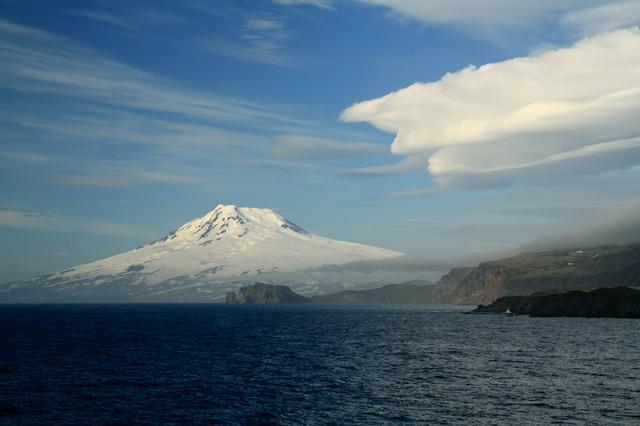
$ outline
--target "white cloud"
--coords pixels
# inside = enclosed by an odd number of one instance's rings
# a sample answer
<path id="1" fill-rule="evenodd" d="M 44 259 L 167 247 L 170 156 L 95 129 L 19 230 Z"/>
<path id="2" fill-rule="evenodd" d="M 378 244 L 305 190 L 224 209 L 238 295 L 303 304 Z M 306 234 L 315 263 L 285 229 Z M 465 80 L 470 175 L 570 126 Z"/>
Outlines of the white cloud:
<path id="1" fill-rule="evenodd" d="M 124 187 L 137 185 L 154 184 L 198 184 L 204 181 L 192 176 L 147 170 L 133 169 L 124 164 L 110 167 L 100 167 L 101 171 L 93 170 L 85 172 L 87 174 L 55 174 L 44 177 L 49 181 L 63 186 L 86 187 Z"/>
<path id="2" fill-rule="evenodd" d="M 189 20 L 175 13 L 167 13 L 157 9 L 135 8 L 127 8 L 126 12 L 122 11 L 115 13 L 104 10 L 90 10 L 70 11 L 71 14 L 94 20 L 122 30 L 130 34 L 143 36 L 145 28 L 152 28 L 172 26 L 190 26 L 191 24 Z"/>
<path id="3" fill-rule="evenodd" d="M 623 1 L 597 5 L 590 7 L 569 12 L 561 18 L 561 24 L 567 27 L 579 29 L 584 35 L 600 33 L 633 26 L 640 24 L 640 2 L 635 1 Z"/>
<path id="4" fill-rule="evenodd" d="M 18 149 L 12 150 L 0 150 L 0 165 L 6 168 L 20 164 L 20 170 L 28 170 L 24 175 L 24 179 L 49 184 L 76 187 L 124 187 L 150 185 L 184 185 L 215 186 L 219 185 L 219 178 L 210 176 L 209 169 L 213 162 L 204 155 L 202 157 L 207 159 L 203 167 L 185 164 L 181 158 L 174 158 L 170 155 L 147 154 L 143 160 L 125 159 L 114 160 L 110 159 L 79 156 L 70 157 L 64 154 L 40 154 L 28 152 Z"/>
<path id="5" fill-rule="evenodd" d="M 433 187 L 429 188 L 423 188 L 412 190 L 408 190 L 393 192 L 389 194 L 395 197 L 427 197 L 439 195 L 444 194 L 445 192 L 442 187 Z"/>
<path id="6" fill-rule="evenodd" d="M 215 53 L 246 61 L 261 62 L 273 65 L 288 66 L 295 65 L 294 61 L 284 53 L 284 43 L 289 37 L 289 33 L 281 19 L 267 15 L 245 16 L 240 36 L 238 40 L 223 39 L 219 38 L 205 41 L 201 43 L 203 47 Z"/>
<path id="7" fill-rule="evenodd" d="M 280 5 L 288 6 L 305 5 L 309 5 L 327 9 L 331 7 L 331 0 L 273 0 L 273 3 Z"/>
<path id="8" fill-rule="evenodd" d="M 0 89 L 7 89 L 21 94 L 6 99 L 0 106 L 0 157 L 6 165 L 14 161 L 28 164 L 47 163 L 47 167 L 34 169 L 29 178 L 56 184 L 92 186 L 125 186 L 147 184 L 216 182 L 220 164 L 229 165 L 248 155 L 264 156 L 270 134 L 299 131 L 302 126 L 309 127 L 309 123 L 292 117 L 285 106 L 259 103 L 241 99 L 196 92 L 182 88 L 170 81 L 136 69 L 69 39 L 0 19 Z M 108 160 L 98 152 L 107 145 L 115 151 L 128 153 L 117 160 Z M 55 151 L 59 143 L 70 157 L 52 162 L 47 154 Z M 258 20 L 248 24 L 253 28 L 273 28 L 273 24 Z M 56 97 L 55 107 L 49 100 L 50 95 Z"/>
<path id="9" fill-rule="evenodd" d="M 80 12 L 74 12 L 74 14 L 87 18 L 122 29 L 128 31 L 132 33 L 136 33 L 139 31 L 139 27 L 128 22 L 120 17 L 108 13 L 96 11 L 84 11 Z"/>
<path id="10" fill-rule="evenodd" d="M 246 148 L 256 145 L 261 139 L 253 133 L 227 130 L 212 123 L 204 122 L 193 123 L 165 118 L 154 117 L 143 112 L 130 112 L 103 106 L 86 105 L 81 101 L 65 103 L 63 108 L 36 104 L 26 108 L 0 107 L 0 125 L 9 124 L 34 131 L 29 135 L 32 140 L 35 134 L 44 134 L 49 142 L 66 142 L 73 140 L 114 145 L 125 145 L 133 143 L 157 149 L 173 156 L 186 157 L 196 154 L 200 157 L 205 156 L 210 148 L 220 149 L 231 146 Z M 6 133 L 0 135 L 0 140 L 18 139 L 19 131 L 14 136 Z"/>
<path id="11" fill-rule="evenodd" d="M 101 221 L 88 221 L 34 212 L 15 210 L 0 210 L 0 226 L 37 230 L 49 230 L 63 232 L 79 232 L 110 236 L 119 236 L 151 238 L 157 237 L 158 233 L 144 229 L 116 223 Z"/>
<path id="12" fill-rule="evenodd" d="M 377 166 L 369 166 L 353 169 L 343 173 L 343 175 L 350 176 L 386 176 L 412 173 L 424 170 L 426 162 L 424 158 L 418 157 L 408 157 L 395 163 Z"/>
<path id="13" fill-rule="evenodd" d="M 548 173 L 579 173 L 599 172 L 638 164 L 638 150 L 640 146 L 640 101 L 640 29 L 626 29 L 585 39 L 571 47 L 478 67 L 471 67 L 446 75 L 437 82 L 415 84 L 380 98 L 358 103 L 343 111 L 341 120 L 368 122 L 380 129 L 396 135 L 391 147 L 393 153 L 418 158 L 428 158 L 428 171 L 441 183 L 468 182 L 474 185 L 482 185 L 484 179 L 490 186 L 514 179 L 526 179 L 527 174 L 543 170 Z"/>
<path id="14" fill-rule="evenodd" d="M 315 161 L 330 160 L 335 160 L 345 158 L 381 154 L 386 151 L 385 146 L 381 144 L 347 141 L 334 140 L 310 136 L 289 134 L 287 135 L 281 135 L 273 138 L 271 146 L 271 153 L 276 158 L 287 160 Z"/>
<path id="15" fill-rule="evenodd" d="M 570 31 L 577 30 L 584 34 L 593 34 L 605 30 L 613 30 L 639 24 L 638 2 L 625 0 L 522 0 L 516 1 L 508 0 L 357 0 L 363 3 L 385 7 L 401 16 L 407 16 L 431 24 L 441 24 L 458 26 L 465 29 L 473 28 L 475 35 L 494 38 L 498 41 L 503 41 L 505 37 L 496 37 L 502 30 L 513 30 L 530 31 L 541 27 L 543 22 L 554 27 L 558 26 Z"/>
<path id="16" fill-rule="evenodd" d="M 481 1 L 471 0 L 361 0 L 361 2 L 385 7 L 420 20 L 431 23 L 443 23 L 489 25 L 506 25 L 523 24 L 551 9 L 561 9 L 569 6 L 561 3 L 576 4 L 573 0 L 562 2 L 551 0 L 524 1 L 500 0 L 487 0 Z"/>
<path id="17" fill-rule="evenodd" d="M 56 94 L 119 108 L 125 108 L 148 112 L 176 114 L 190 120 L 201 120 L 206 122 L 241 123 L 245 126 L 257 127 L 288 126 L 301 123 L 285 114 L 277 113 L 273 105 L 264 105 L 240 99 L 195 93 L 176 87 L 170 82 L 116 61 L 63 37 L 0 19 L 0 62 L 4 63 L 0 70 L 0 87 L 30 92 Z"/>

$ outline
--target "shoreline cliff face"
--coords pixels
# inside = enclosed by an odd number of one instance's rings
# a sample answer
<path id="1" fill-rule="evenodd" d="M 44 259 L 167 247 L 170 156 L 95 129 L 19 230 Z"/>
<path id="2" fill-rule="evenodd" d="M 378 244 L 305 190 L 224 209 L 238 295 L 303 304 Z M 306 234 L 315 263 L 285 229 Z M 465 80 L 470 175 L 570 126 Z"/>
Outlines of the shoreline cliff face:
<path id="1" fill-rule="evenodd" d="M 480 305 L 470 313 L 481 314 L 503 314 L 508 312 L 514 315 L 527 315 L 539 317 L 586 317 L 609 318 L 640 318 L 640 289 L 617 287 L 615 288 L 604 288 L 588 291 L 575 290 L 566 292 L 560 291 L 534 294 L 529 296 L 511 296 L 501 297 L 489 305 Z M 424 287 L 405 285 L 392 285 L 370 290 L 341 292 L 320 297 L 306 298 L 295 293 L 286 286 L 257 283 L 250 286 L 240 288 L 237 292 L 228 292 L 226 302 L 230 304 L 296 304 L 305 303 L 330 304 L 429 304 L 422 297 Z"/>
<path id="2" fill-rule="evenodd" d="M 592 289 L 621 286 L 630 287 L 640 286 L 640 244 L 624 246 L 612 246 L 566 250 L 557 250 L 538 253 L 524 253 L 510 258 L 481 263 L 478 267 L 454 269 L 433 286 L 426 289 L 430 303 L 479 304 L 488 304 L 503 296 L 527 295 L 547 291 L 566 291 L 576 289 Z"/>
<path id="3" fill-rule="evenodd" d="M 507 296 L 525 296 L 543 292 L 561 293 L 576 289 L 585 290 L 619 287 L 640 287 L 640 244 L 621 246 L 610 246 L 565 250 L 558 250 L 536 253 L 523 253 L 516 256 L 482 263 L 476 267 L 454 268 L 434 285 L 419 281 L 388 285 L 377 289 L 341 292 L 313 297 L 308 299 L 296 294 L 285 286 L 274 286 L 269 290 L 259 287 L 241 290 L 227 295 L 227 303 L 301 303 L 354 304 L 438 304 L 485 305 Z"/>
<path id="4" fill-rule="evenodd" d="M 589 291 L 575 291 L 553 294 L 536 294 L 529 296 L 510 296 L 500 298 L 488 306 L 480 305 L 471 313 L 486 313 L 501 314 L 507 311 L 515 315 L 528 315 L 538 317 L 575 317 L 640 318 L 640 290 L 624 287 L 604 288 Z"/>
<path id="5" fill-rule="evenodd" d="M 226 295 L 226 304 L 283 304 L 310 303 L 309 299 L 299 295 L 292 291 L 289 287 L 282 285 L 272 285 L 264 283 L 255 283 L 255 284 L 241 288 L 236 292 L 228 292 Z"/>

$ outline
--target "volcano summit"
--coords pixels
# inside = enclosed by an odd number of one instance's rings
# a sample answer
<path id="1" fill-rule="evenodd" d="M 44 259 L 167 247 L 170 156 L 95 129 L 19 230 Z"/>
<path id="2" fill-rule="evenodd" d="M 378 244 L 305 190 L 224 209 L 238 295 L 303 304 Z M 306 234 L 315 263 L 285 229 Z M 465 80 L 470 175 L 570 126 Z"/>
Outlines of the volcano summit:
<path id="1" fill-rule="evenodd" d="M 300 271 L 311 268 L 354 261 L 379 259 L 399 256 L 397 252 L 355 243 L 335 240 L 311 234 L 269 209 L 238 207 L 234 205 L 218 205 L 214 210 L 183 225 L 163 238 L 130 251 L 48 275 L 0 285 L 0 302 L 69 302 L 190 301 L 223 300 L 225 293 L 238 288 L 241 283 L 263 279 L 264 275 Z"/>

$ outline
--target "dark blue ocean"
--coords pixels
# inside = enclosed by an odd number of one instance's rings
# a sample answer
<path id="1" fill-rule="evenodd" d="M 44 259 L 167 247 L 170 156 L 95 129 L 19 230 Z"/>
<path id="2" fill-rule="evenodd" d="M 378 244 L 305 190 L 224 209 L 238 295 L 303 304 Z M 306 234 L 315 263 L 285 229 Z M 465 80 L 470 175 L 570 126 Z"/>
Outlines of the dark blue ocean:
<path id="1" fill-rule="evenodd" d="M 458 307 L 433 307 L 231 306 L 224 305 L 0 305 L 0 424 L 382 424 L 410 423 L 427 424 L 640 424 L 640 324 L 639 320 L 507 317 L 487 315 L 463 315 Z"/>

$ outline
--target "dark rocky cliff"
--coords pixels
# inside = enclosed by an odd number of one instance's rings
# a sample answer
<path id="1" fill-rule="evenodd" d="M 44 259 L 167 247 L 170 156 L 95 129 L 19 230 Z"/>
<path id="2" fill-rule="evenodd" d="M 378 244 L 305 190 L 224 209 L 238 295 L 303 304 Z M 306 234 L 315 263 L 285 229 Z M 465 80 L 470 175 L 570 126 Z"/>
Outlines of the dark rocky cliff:
<path id="1" fill-rule="evenodd" d="M 539 292 L 624 286 L 629 287 L 640 286 L 640 244 L 623 246 L 612 246 L 566 250 L 558 250 L 539 253 L 523 253 L 515 257 L 482 263 L 476 267 L 455 269 L 445 276 L 435 285 L 424 290 L 430 303 L 488 304 L 501 297 L 515 295 L 528 295 Z"/>
<path id="2" fill-rule="evenodd" d="M 230 292 L 226 294 L 226 303 L 231 304 L 281 304 L 304 303 L 310 303 L 309 299 L 299 295 L 292 291 L 289 287 L 281 285 L 272 285 L 264 283 L 256 283 L 246 287 L 242 287 L 236 292 Z"/>
<path id="3" fill-rule="evenodd" d="M 605 288 L 589 291 L 573 291 L 555 294 L 536 294 L 529 296 L 510 296 L 500 298 L 488 306 L 480 305 L 472 312 L 476 313 L 503 313 L 508 310 L 515 315 L 528 315 L 542 317 L 607 317 L 630 318 L 640 318 L 640 290 L 622 287 Z"/>

